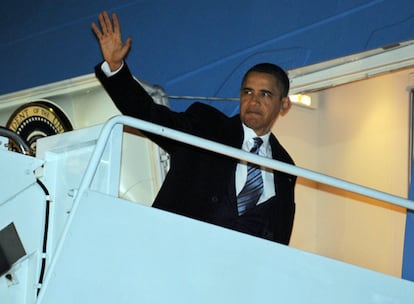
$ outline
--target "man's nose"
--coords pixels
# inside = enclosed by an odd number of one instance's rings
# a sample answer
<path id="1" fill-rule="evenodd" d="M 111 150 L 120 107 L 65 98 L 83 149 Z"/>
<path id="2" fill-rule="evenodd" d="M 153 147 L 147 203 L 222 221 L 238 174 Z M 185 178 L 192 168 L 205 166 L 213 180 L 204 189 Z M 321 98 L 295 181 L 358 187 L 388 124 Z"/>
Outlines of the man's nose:
<path id="1" fill-rule="evenodd" d="M 251 101 L 255 102 L 260 103 L 262 99 L 261 97 L 262 97 L 260 93 L 253 93 L 252 96 Z"/>

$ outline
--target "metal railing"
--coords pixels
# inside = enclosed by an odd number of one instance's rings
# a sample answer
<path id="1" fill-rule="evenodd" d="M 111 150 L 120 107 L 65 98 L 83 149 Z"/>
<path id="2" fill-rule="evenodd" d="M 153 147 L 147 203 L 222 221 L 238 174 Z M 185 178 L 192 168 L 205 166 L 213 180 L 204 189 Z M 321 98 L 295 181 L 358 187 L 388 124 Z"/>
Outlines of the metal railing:
<path id="1" fill-rule="evenodd" d="M 299 176 L 325 184 L 386 202 L 412 210 L 414 210 L 414 202 L 401 197 L 390 194 L 333 177 L 275 160 L 263 157 L 235 148 L 231 147 L 209 140 L 204 139 L 182 132 L 141 120 L 126 116 L 115 116 L 107 121 L 102 129 L 89 163 L 80 185 L 77 196 L 74 203 L 74 208 L 76 208 L 77 198 L 86 190 L 90 187 L 107 143 L 109 137 L 115 125 L 120 124 L 125 125 L 166 137 L 188 144 L 199 147 L 225 155 L 250 162 L 276 170 L 292 174 L 292 175 Z"/>

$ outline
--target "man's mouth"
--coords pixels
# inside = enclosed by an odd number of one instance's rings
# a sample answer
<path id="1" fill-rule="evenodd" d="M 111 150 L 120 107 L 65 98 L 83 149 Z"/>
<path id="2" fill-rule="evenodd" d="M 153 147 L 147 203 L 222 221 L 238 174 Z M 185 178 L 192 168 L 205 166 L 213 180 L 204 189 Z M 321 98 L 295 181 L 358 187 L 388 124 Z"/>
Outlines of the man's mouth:
<path id="1" fill-rule="evenodd" d="M 263 114 L 259 111 L 253 110 L 250 110 L 246 111 L 246 114 L 253 115 L 261 115 Z"/>

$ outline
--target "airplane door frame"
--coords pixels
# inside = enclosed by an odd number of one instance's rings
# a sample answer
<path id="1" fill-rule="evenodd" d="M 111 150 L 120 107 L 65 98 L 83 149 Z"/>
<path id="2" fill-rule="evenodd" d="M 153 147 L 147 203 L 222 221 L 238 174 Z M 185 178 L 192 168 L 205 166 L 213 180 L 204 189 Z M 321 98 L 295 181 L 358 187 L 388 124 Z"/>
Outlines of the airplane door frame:
<path id="1" fill-rule="evenodd" d="M 403 257 L 402 272 L 402 278 L 407 280 L 414 281 L 414 211 L 407 210 L 404 247 Z M 410 94 L 410 130 L 409 135 L 410 145 L 409 143 L 410 151 L 410 158 L 409 162 L 410 166 L 409 181 L 409 199 L 412 200 L 414 199 L 414 157 L 414 89 L 411 89 Z"/>

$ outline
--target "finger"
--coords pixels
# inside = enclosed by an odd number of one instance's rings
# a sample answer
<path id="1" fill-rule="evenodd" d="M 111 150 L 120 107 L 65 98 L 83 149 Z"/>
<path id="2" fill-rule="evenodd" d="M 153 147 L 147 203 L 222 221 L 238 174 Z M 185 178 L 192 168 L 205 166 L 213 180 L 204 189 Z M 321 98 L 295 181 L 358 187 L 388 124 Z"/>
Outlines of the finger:
<path id="1" fill-rule="evenodd" d="M 97 25 L 93 22 L 91 26 L 92 26 L 92 29 L 95 34 L 99 40 L 102 36 L 102 32 L 99 29 Z"/>
<path id="2" fill-rule="evenodd" d="M 107 12 L 105 10 L 103 14 L 103 18 L 105 25 L 107 33 L 108 32 L 113 32 L 112 23 L 110 18 Z"/>
<path id="3" fill-rule="evenodd" d="M 120 26 L 118 18 L 116 13 L 112 13 L 113 27 L 115 33 L 120 33 Z"/>
<path id="4" fill-rule="evenodd" d="M 132 39 L 129 37 L 128 37 L 125 43 L 124 47 L 126 48 L 127 52 L 128 52 L 130 48 L 132 43 Z"/>
<path id="5" fill-rule="evenodd" d="M 98 16 L 99 23 L 102 30 L 101 33 L 104 35 L 107 31 L 106 25 L 104 20 L 103 13 L 100 13 Z"/>
<path id="6" fill-rule="evenodd" d="M 130 49 L 132 41 L 130 37 L 128 37 L 125 43 L 122 47 L 121 51 L 122 53 L 122 57 L 125 58 Z"/>

